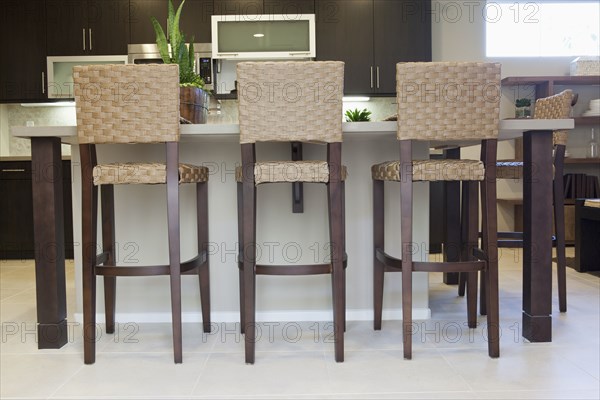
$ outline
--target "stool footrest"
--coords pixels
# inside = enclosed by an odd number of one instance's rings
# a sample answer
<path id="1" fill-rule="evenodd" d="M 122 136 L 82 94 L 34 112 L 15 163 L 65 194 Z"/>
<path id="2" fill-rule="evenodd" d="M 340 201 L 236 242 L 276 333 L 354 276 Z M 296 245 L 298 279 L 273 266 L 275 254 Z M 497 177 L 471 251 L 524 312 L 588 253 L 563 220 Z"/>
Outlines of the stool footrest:
<path id="1" fill-rule="evenodd" d="M 332 263 L 326 264 L 318 264 L 296 265 L 272 265 L 256 264 L 255 268 L 257 275 L 270 275 L 293 276 L 308 275 L 331 274 L 333 270 Z M 347 266 L 347 254 L 344 252 L 343 261 L 344 270 Z M 238 267 L 241 271 L 243 268 L 243 262 L 238 262 Z M 243 254 L 240 254 L 239 260 L 243 260 Z"/>
<path id="2" fill-rule="evenodd" d="M 472 272 L 484 270 L 486 265 L 486 261 L 443 262 L 429 262 L 413 261 L 413 271 L 420 272 Z M 384 264 L 386 272 L 397 272 L 402 270 L 402 260 L 386 254 L 383 250 L 378 248 L 376 251 L 377 260 Z"/>
<path id="3" fill-rule="evenodd" d="M 170 265 L 138 266 L 134 267 L 128 266 L 106 265 L 101 266 L 96 266 L 96 275 L 109 276 L 145 276 L 168 275 L 170 274 Z M 207 259 L 207 253 L 206 251 L 189 260 L 181 263 L 181 274 L 194 274 L 198 268 L 206 263 Z"/>

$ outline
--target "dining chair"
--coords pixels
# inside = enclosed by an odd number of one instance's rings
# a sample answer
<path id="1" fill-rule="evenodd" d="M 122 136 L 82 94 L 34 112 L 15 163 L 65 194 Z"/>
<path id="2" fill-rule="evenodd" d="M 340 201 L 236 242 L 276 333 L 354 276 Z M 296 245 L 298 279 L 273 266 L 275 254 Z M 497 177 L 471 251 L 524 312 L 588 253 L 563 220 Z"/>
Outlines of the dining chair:
<path id="1" fill-rule="evenodd" d="M 563 180 L 565 151 L 568 137 L 567 131 L 554 131 L 553 136 L 554 157 L 553 162 L 554 171 L 553 190 L 553 202 L 555 233 L 555 239 L 552 243 L 556 246 L 557 260 L 557 276 L 559 299 L 559 312 L 567 312 L 566 276 L 565 233 L 564 198 L 564 184 Z M 558 94 L 536 100 L 534 110 L 533 119 L 561 119 L 570 118 L 571 108 L 576 99 L 572 90 L 568 89 Z M 523 161 L 498 161 L 497 166 L 497 179 L 523 180 Z M 524 243 L 522 232 L 498 232 L 498 248 L 522 248 Z M 483 281 L 481 287 L 480 313 L 485 316 L 486 310 L 485 291 L 486 287 Z M 461 276 L 459 280 L 459 295 L 464 295 L 465 285 L 465 277 Z"/>
<path id="2" fill-rule="evenodd" d="M 495 63 L 461 62 L 430 62 L 426 63 L 397 63 L 397 97 L 398 109 L 397 138 L 399 142 L 399 160 L 385 162 L 372 166 L 373 191 L 374 293 L 374 330 L 381 330 L 385 272 L 401 271 L 402 277 L 403 354 L 405 359 L 412 359 L 412 271 L 429 272 L 467 272 L 468 296 L 467 316 L 469 328 L 476 328 L 477 272 L 483 270 L 487 286 L 488 311 L 487 316 L 488 350 L 489 357 L 499 357 L 499 319 L 496 194 L 496 163 L 500 92 L 500 65 Z M 464 181 L 470 189 L 468 193 L 468 218 L 464 221 L 468 229 L 467 238 L 469 245 L 468 257 L 458 262 L 413 261 L 413 182 Z M 481 160 L 412 160 L 413 141 L 429 141 L 432 146 L 447 143 L 481 143 Z M 385 252 L 384 182 L 400 182 L 401 238 L 396 240 L 400 246 L 401 260 Z M 477 190 L 479 182 L 481 196 L 483 228 L 482 247 L 477 244 L 477 226 L 473 222 L 478 211 Z"/>
<path id="3" fill-rule="evenodd" d="M 95 362 L 96 329 L 96 276 L 104 276 L 106 333 L 114 333 L 115 326 L 116 276 L 140 276 L 169 275 L 170 282 L 174 359 L 175 363 L 182 363 L 181 273 L 193 274 L 199 277 L 204 332 L 210 332 L 209 263 L 207 253 L 208 237 L 207 168 L 179 163 L 179 74 L 177 65 L 149 65 L 104 65 L 74 66 L 74 74 L 77 130 L 81 162 L 82 190 L 83 294 L 84 342 L 84 360 L 87 365 Z M 168 247 L 168 265 L 137 266 L 119 266 L 116 259 L 115 236 L 114 185 L 166 184 Z M 196 184 L 198 256 L 182 263 L 180 259 L 180 233 L 179 186 L 182 182 Z M 96 145 L 135 144 L 164 144 L 166 162 L 133 163 L 129 162 L 103 164 L 97 162 Z M 98 191 L 101 186 L 101 211 L 102 251 L 97 255 Z M 140 199 L 138 206 L 143 205 L 144 199 Z M 142 232 L 147 236 L 153 232 Z M 149 297 L 155 294 L 148 292 Z"/>
<path id="4" fill-rule="evenodd" d="M 245 337 L 245 362 L 253 365 L 255 358 L 256 275 L 280 275 L 284 276 L 326 274 L 332 275 L 335 360 L 341 363 L 344 359 L 345 297 L 345 269 L 346 265 L 344 223 L 344 182 L 347 170 L 341 165 L 342 145 L 342 105 L 344 70 L 344 62 L 240 62 L 237 67 L 240 135 L 242 166 L 237 168 L 239 257 L 240 303 L 241 330 Z M 331 250 L 330 263 L 311 265 L 267 265 L 257 264 L 256 247 L 256 186 L 266 184 L 291 182 L 316 183 L 325 184 L 327 188 Z M 327 144 L 327 161 L 256 161 L 256 144 L 264 142 L 304 142 Z"/>

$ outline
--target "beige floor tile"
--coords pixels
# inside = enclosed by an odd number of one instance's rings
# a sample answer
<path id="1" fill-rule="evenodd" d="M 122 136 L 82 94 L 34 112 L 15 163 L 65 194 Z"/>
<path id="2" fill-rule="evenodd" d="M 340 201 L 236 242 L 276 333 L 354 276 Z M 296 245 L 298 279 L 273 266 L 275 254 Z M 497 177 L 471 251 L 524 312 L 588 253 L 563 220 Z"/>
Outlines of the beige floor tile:
<path id="1" fill-rule="evenodd" d="M 505 391 L 483 392 L 476 392 L 477 398 L 482 399 L 498 400 L 502 399 L 513 400 L 521 399 L 544 400 L 561 399 L 584 400 L 590 399 L 591 400 L 597 400 L 600 396 L 600 390 L 583 391 L 579 390 L 559 391 L 546 391 L 543 390 L 539 391 Z"/>
<path id="2" fill-rule="evenodd" d="M 207 360 L 208 355 L 194 354 L 186 354 L 182 364 L 174 364 L 172 353 L 99 353 L 96 358 L 96 363 L 92 365 L 84 365 L 58 390 L 52 395 L 56 398 L 99 398 L 103 397 L 124 398 L 169 398 L 173 396 L 187 396 L 191 394 L 198 376 Z"/>

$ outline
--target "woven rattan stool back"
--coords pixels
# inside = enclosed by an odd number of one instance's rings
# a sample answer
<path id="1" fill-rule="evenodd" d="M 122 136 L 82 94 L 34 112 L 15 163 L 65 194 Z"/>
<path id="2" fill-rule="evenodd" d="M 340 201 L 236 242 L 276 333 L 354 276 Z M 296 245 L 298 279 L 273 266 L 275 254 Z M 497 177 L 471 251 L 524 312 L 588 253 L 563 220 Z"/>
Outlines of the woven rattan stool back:
<path id="1" fill-rule="evenodd" d="M 573 94 L 572 90 L 568 89 L 555 95 L 544 98 L 537 99 L 535 103 L 534 114 L 534 119 L 563 119 L 570 118 L 571 105 L 573 98 Z M 567 145 L 568 132 L 563 130 L 564 131 L 554 131 L 553 136 L 553 143 L 556 145 Z"/>
<path id="2" fill-rule="evenodd" d="M 240 143 L 252 143 L 266 141 L 291 141 L 331 143 L 342 141 L 342 105 L 344 70 L 344 62 L 243 62 L 238 64 L 237 69 L 239 109 Z"/>
<path id="3" fill-rule="evenodd" d="M 479 140 L 496 138 L 498 133 L 500 97 L 500 64 L 492 63 L 462 62 L 429 62 L 425 63 L 397 63 L 398 139 L 429 140 Z"/>
<path id="4" fill-rule="evenodd" d="M 78 139 L 80 144 L 95 143 L 150 143 L 179 141 L 179 77 L 178 66 L 174 64 L 148 64 L 146 65 L 94 65 L 74 67 L 74 91 L 76 106 Z"/>

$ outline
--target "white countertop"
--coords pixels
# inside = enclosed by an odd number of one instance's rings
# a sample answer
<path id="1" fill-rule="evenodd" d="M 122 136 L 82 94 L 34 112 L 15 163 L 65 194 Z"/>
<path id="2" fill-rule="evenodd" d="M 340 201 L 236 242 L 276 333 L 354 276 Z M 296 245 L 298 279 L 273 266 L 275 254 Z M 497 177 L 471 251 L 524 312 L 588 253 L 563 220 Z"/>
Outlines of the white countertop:
<path id="1" fill-rule="evenodd" d="M 509 119 L 500 121 L 500 129 L 499 140 L 512 139 L 521 136 L 523 131 L 534 130 L 551 130 L 574 129 L 574 119 Z M 239 124 L 194 124 L 192 125 L 181 125 L 181 133 L 183 141 L 198 139 L 217 138 L 224 139 L 228 136 L 231 140 L 239 135 Z M 14 126 L 10 128 L 11 134 L 16 137 L 26 138 L 41 137 L 61 137 L 65 143 L 75 143 L 77 134 L 75 125 L 68 126 L 36 126 L 32 127 Z M 358 123 L 348 122 L 343 122 L 343 133 L 349 137 L 360 137 L 367 133 L 370 137 L 378 133 L 386 136 L 396 133 L 397 121 L 386 121 L 384 122 L 362 122 Z"/>

